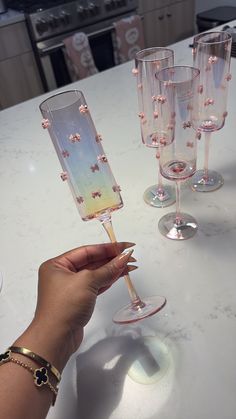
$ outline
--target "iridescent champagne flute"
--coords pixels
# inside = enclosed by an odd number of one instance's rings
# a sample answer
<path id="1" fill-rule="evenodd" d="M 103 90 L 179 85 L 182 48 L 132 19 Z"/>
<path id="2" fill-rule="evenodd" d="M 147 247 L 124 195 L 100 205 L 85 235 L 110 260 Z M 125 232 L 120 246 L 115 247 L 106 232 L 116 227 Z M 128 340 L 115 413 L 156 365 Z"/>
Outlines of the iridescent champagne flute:
<path id="1" fill-rule="evenodd" d="M 93 219 L 98 219 L 102 224 L 112 242 L 116 242 L 111 220 L 111 213 L 123 206 L 119 185 L 116 183 L 101 143 L 101 136 L 97 132 L 93 122 L 86 102 L 82 92 L 76 90 L 72 90 L 53 95 L 40 104 L 40 108 L 43 118 L 42 126 L 47 129 L 52 140 L 63 170 L 61 176 L 62 180 L 66 180 L 69 185 L 73 196 L 81 217 L 85 221 Z M 120 310 L 114 315 L 113 320 L 116 323 L 128 323 L 135 322 L 156 313 L 165 305 L 166 301 L 165 297 L 153 296 L 141 300 L 136 291 L 130 279 L 129 275 L 125 275 L 125 279 L 131 301 L 130 304 Z"/>
<path id="2" fill-rule="evenodd" d="M 192 189 L 199 192 L 208 192 L 216 190 L 222 186 L 224 182 L 223 177 L 217 172 L 209 169 L 209 152 L 211 133 L 220 129 L 224 126 L 227 113 L 227 103 L 228 83 L 231 78 L 230 72 L 230 66 L 231 48 L 232 40 L 231 35 L 226 32 L 221 31 L 219 32 L 212 32 L 200 34 L 194 37 L 193 48 L 193 65 L 200 69 L 200 82 L 198 94 L 199 100 L 199 112 L 193 120 L 193 126 L 198 132 L 199 139 L 203 131 L 205 134 L 205 147 L 204 168 L 196 172 L 192 179 Z"/>
<path id="3" fill-rule="evenodd" d="M 160 157 L 159 146 L 159 142 L 163 140 L 163 137 L 160 129 L 158 109 L 158 85 L 157 74 L 162 68 L 172 66 L 174 63 L 174 53 L 172 49 L 157 47 L 140 50 L 136 55 L 135 60 L 135 69 L 133 71 L 137 78 L 137 85 L 139 112 L 140 124 L 142 141 L 147 147 L 154 148 L 156 157 L 158 161 L 158 183 L 147 188 L 144 193 L 143 197 L 145 202 L 152 206 L 160 208 L 167 207 L 175 202 L 175 193 L 174 188 L 170 185 L 164 185 L 160 171 L 159 159 Z"/>
<path id="4" fill-rule="evenodd" d="M 196 172 L 197 142 L 196 133 L 192 126 L 192 120 L 198 111 L 197 91 L 199 87 L 199 69 L 186 66 L 173 66 L 160 71 L 157 76 L 160 83 L 160 98 L 158 111 L 160 116 L 160 122 L 164 138 L 167 138 L 167 144 L 160 149 L 160 160 L 161 174 L 167 179 L 175 181 L 176 189 L 176 212 L 169 213 L 161 218 L 159 222 L 159 229 L 162 234 L 169 239 L 178 240 L 188 239 L 196 233 L 197 229 L 197 222 L 191 215 L 181 212 L 180 207 L 180 183 L 190 178 Z M 168 135 L 172 140 L 172 142 L 168 141 Z M 173 128 L 170 131 L 169 127 Z"/>

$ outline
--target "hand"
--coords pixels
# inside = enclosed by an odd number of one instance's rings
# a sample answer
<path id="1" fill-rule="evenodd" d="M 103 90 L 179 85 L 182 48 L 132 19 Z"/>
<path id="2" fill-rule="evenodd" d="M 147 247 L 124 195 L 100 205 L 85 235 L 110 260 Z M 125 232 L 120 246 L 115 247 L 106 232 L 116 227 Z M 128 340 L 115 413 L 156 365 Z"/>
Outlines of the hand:
<path id="1" fill-rule="evenodd" d="M 37 305 L 34 319 L 29 326 L 12 345 L 26 348 L 42 357 L 52 364 L 61 372 L 72 354 L 77 349 L 83 338 L 83 329 L 91 317 L 98 294 L 107 289 L 121 276 L 134 268 L 126 263 L 136 260 L 131 256 L 132 250 L 125 254 L 120 254 L 126 249 L 132 247 L 133 243 L 122 242 L 87 246 L 75 249 L 45 262 L 41 266 L 39 270 L 38 297 Z M 52 399 L 51 391 L 39 391 L 32 383 L 32 378 L 28 372 L 12 363 L 7 363 L 1 367 L 0 392 L 4 396 L 0 398 L 0 410 L 5 418 L 29 418 L 36 417 L 40 419 L 45 418 Z M 37 361 L 26 359 L 24 355 L 17 354 L 13 355 L 20 363 L 25 363 L 32 368 L 39 368 Z M 51 384 L 56 386 L 55 377 L 49 372 Z"/>
<path id="2" fill-rule="evenodd" d="M 64 361 L 58 363 L 64 364 L 72 353 L 77 349 L 81 342 L 83 337 L 83 328 L 88 322 L 93 312 L 97 296 L 112 285 L 117 279 L 134 268 L 132 265 L 127 266 L 128 262 L 136 261 L 131 256 L 132 251 L 121 255 L 124 250 L 133 246 L 133 243 L 125 242 L 85 246 L 75 249 L 47 261 L 42 264 L 39 271 L 38 298 L 35 317 L 29 328 L 23 336 L 24 345 L 32 350 L 32 342 L 37 336 L 38 346 L 44 346 L 47 339 L 47 347 L 50 347 L 50 355 L 55 352 L 56 347 L 60 348 L 63 345 L 65 352 Z"/>

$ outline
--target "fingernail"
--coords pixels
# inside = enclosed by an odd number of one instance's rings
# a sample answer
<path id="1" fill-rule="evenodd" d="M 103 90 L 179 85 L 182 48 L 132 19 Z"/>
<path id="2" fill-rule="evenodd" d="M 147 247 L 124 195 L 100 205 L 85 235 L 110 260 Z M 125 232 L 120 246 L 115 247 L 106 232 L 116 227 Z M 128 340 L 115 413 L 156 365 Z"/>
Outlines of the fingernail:
<path id="1" fill-rule="evenodd" d="M 138 270 L 138 266 L 132 265 L 128 265 L 127 267 L 129 272 L 132 271 L 136 270 L 137 268 Z"/>
<path id="2" fill-rule="evenodd" d="M 127 248 L 132 247 L 136 245 L 136 243 L 130 242 L 125 242 L 125 248 Z"/>
<path id="3" fill-rule="evenodd" d="M 130 257 L 132 254 L 134 250 L 133 248 L 132 250 L 123 253 L 117 257 L 115 262 L 118 269 L 121 269 L 125 267 L 129 261 Z"/>

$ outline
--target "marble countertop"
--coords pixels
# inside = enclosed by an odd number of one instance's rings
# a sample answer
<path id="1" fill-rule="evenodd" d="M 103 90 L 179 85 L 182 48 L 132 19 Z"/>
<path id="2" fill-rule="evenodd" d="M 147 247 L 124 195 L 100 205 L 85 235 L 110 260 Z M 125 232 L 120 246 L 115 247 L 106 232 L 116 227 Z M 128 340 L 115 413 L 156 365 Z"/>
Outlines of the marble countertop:
<path id="1" fill-rule="evenodd" d="M 0 14 L 0 28 L 8 25 L 23 21 L 25 20 L 25 16 L 23 12 L 15 11 L 17 10 L 8 9 L 8 11 L 4 13 Z"/>
<path id="2" fill-rule="evenodd" d="M 98 299 L 94 315 L 86 329 L 84 342 L 65 369 L 56 406 L 50 410 L 48 417 L 52 419 L 223 419 L 235 419 L 236 405 L 235 391 L 236 385 L 236 257 L 236 165 L 235 116 L 236 62 L 232 59 L 232 73 L 228 101 L 228 115 L 225 127 L 213 135 L 210 153 L 210 166 L 220 172 L 225 180 L 224 187 L 210 194 L 193 193 L 186 185 L 182 190 L 181 207 L 198 219 L 199 229 L 195 237 L 187 241 L 177 242 L 166 239 L 158 232 L 158 219 L 173 208 L 155 209 L 145 205 L 142 196 L 145 188 L 156 182 L 157 170 L 154 153 L 141 144 L 137 105 L 136 82 L 131 72 L 134 63 L 127 63 L 73 84 L 69 87 L 83 90 L 98 132 L 103 135 L 103 145 L 117 182 L 121 185 L 125 207 L 113 215 L 113 224 L 119 240 L 129 240 L 137 243 L 135 253 L 140 268 L 131 275 L 141 296 L 156 294 L 166 295 L 167 305 L 160 313 L 136 325 L 120 327 L 112 324 L 112 314 L 129 300 L 124 282 L 120 281 Z M 0 112 L 0 188 L 1 194 L 0 217 L 0 269 L 3 274 L 4 283 L 0 298 L 0 351 L 4 350 L 29 322 L 33 315 L 36 298 L 38 265 L 43 261 L 81 244 L 108 241 L 100 223 L 95 221 L 83 222 L 80 218 L 67 185 L 60 180 L 61 169 L 47 132 L 41 128 L 40 102 L 50 95 L 46 94 Z M 173 45 L 177 64 L 192 64 L 191 38 Z M 199 141 L 198 166 L 203 166 L 204 141 Z"/>

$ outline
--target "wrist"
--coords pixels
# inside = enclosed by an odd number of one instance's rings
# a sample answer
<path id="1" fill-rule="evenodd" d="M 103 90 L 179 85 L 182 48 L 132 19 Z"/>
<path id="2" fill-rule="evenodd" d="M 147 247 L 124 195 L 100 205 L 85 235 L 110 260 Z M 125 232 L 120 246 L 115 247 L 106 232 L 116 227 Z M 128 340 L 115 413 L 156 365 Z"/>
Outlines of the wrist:
<path id="1" fill-rule="evenodd" d="M 53 365 L 61 372 L 64 368 L 72 353 L 77 349 L 81 342 L 83 337 L 83 329 L 78 331 L 78 335 L 77 344 L 75 344 L 73 335 L 70 330 L 64 330 L 55 326 L 48 321 L 43 321 L 36 319 L 34 319 L 27 329 L 23 333 L 14 343 L 14 346 L 19 346 L 24 347 L 44 358 Z"/>

